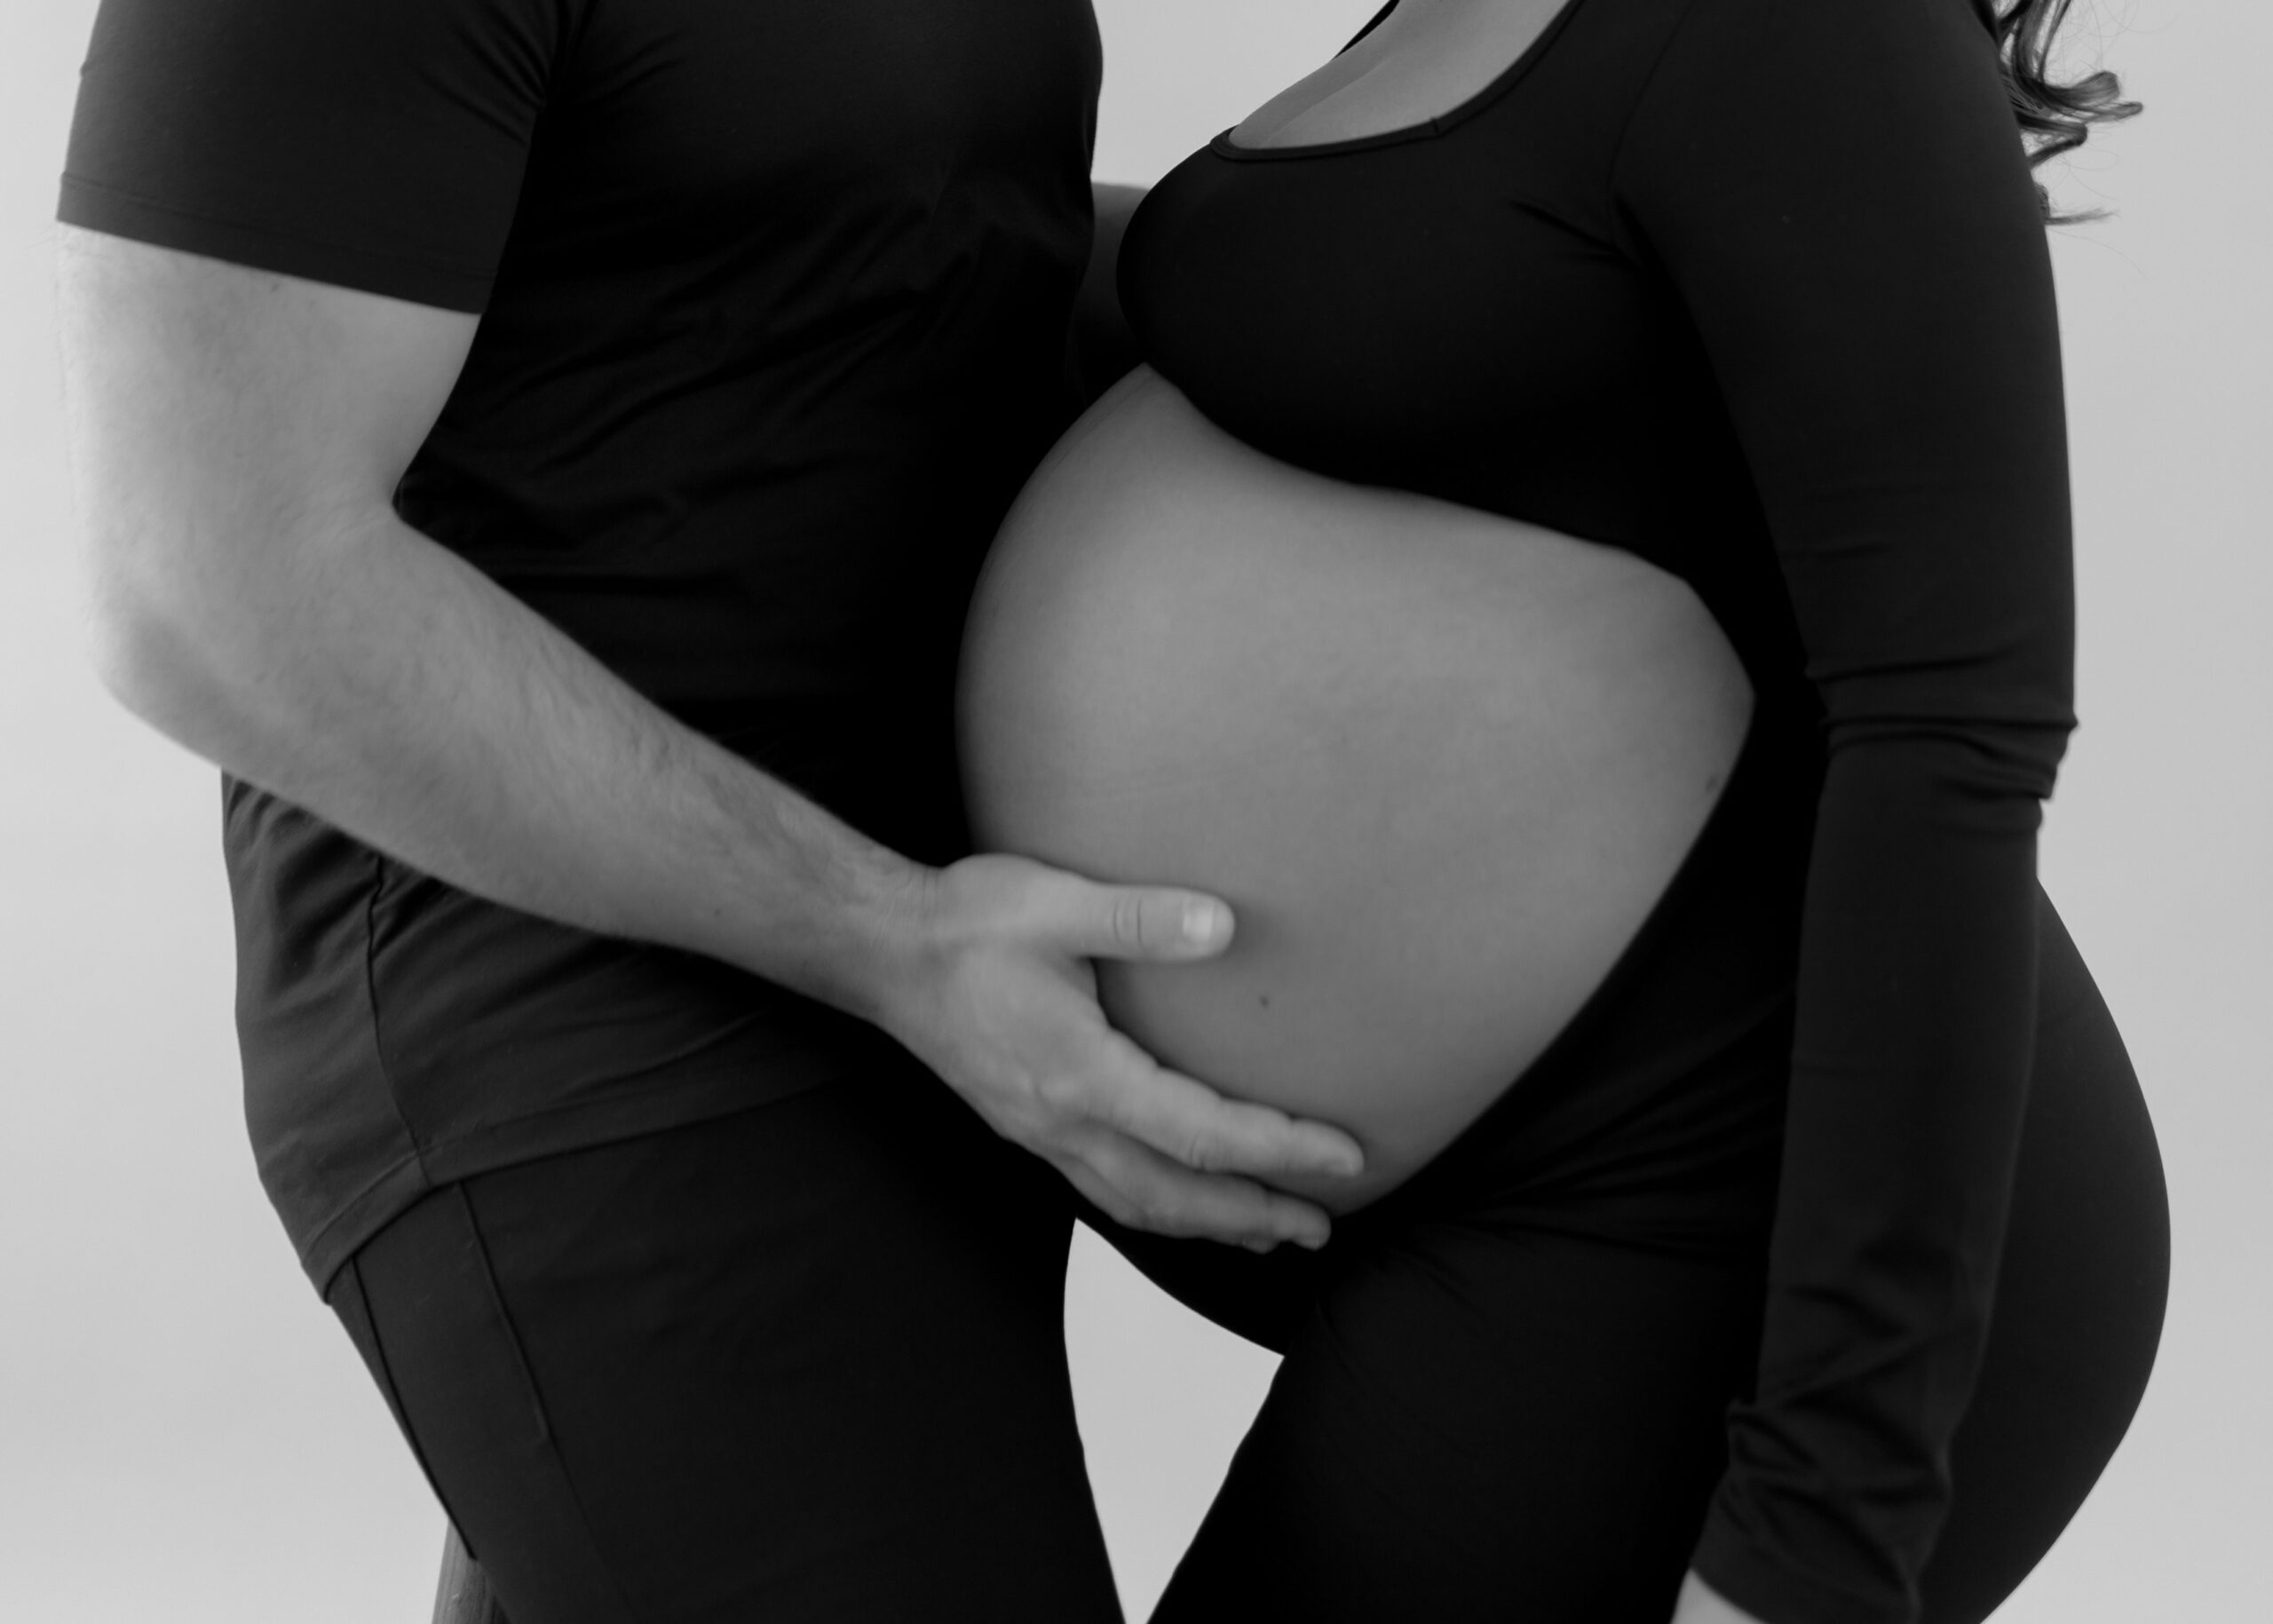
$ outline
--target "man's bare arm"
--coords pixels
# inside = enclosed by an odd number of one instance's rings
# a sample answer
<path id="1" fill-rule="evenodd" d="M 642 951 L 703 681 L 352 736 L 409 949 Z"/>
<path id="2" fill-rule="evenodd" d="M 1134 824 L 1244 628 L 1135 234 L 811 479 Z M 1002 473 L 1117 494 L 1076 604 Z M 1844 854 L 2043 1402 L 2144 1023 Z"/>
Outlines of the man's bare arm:
<path id="1" fill-rule="evenodd" d="M 1002 1133 L 1049 1160 L 1115 1216 L 1151 1228 L 1249 1242 L 1323 1237 L 1324 1215 L 1252 1180 L 1351 1161 L 1356 1147 L 1337 1131 L 1231 1101 L 1157 1066 L 1107 1027 L 1095 1005 L 1088 956 L 1204 956 L 1228 938 L 1228 911 L 1184 891 L 1098 886 L 1014 858 L 978 858 L 938 871 L 911 864 L 667 716 L 493 582 L 395 517 L 392 491 L 449 393 L 477 319 L 67 228 L 60 284 L 70 431 L 98 669 L 121 701 L 183 745 L 426 871 L 487 899 L 593 930 L 709 954 L 877 1023 L 929 1063 Z"/>

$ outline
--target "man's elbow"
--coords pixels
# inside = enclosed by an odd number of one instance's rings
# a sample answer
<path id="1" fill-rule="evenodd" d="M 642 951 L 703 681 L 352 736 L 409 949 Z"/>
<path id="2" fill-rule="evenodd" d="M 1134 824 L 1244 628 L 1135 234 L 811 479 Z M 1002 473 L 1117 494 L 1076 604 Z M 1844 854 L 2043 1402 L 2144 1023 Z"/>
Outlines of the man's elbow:
<path id="1" fill-rule="evenodd" d="M 84 656 L 99 683 L 122 707 L 186 748 L 224 764 L 260 708 L 254 695 L 276 685 L 261 681 L 263 669 L 277 662 L 268 603 L 291 572 L 279 550 L 248 548 L 227 519 L 146 489 L 83 497 L 77 557 Z"/>
<path id="2" fill-rule="evenodd" d="M 81 555 L 83 650 L 93 673 L 113 699 L 139 718 L 195 749 L 226 688 L 216 668 L 214 638 L 197 624 L 196 606 L 189 595 L 173 587 L 163 573 L 137 567 L 117 550 L 84 542 Z"/>

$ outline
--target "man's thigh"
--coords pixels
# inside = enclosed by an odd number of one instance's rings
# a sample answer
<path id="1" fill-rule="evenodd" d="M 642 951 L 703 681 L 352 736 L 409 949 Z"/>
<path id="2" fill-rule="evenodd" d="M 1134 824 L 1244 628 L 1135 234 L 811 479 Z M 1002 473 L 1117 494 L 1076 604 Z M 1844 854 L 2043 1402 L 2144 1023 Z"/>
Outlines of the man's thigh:
<path id="1" fill-rule="evenodd" d="M 1068 1207 L 1055 1174 L 996 1139 L 936 1084 L 914 1074 L 836 1081 L 743 1114 L 481 1176 L 428 1198 L 367 1247 L 343 1283 L 368 1315 L 367 1349 L 439 1493 L 518 1624 L 627 1620 L 1118 1620 L 1118 1609 L 1074 1427 L 1061 1328 Z"/>

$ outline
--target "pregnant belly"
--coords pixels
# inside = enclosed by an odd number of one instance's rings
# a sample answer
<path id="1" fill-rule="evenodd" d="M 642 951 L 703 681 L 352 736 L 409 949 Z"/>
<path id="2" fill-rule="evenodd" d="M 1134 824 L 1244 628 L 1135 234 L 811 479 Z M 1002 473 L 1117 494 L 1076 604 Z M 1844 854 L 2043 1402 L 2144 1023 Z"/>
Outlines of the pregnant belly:
<path id="1" fill-rule="evenodd" d="M 1344 1125 L 1366 1146 L 1369 1168 L 1356 1189 L 1308 1192 L 1347 1210 L 1406 1178 L 1517 1079 L 1603 979 L 1678 869 L 1734 764 L 1749 717 L 1752 694 L 1732 649 L 1687 585 L 1625 552 L 1411 494 L 1342 484 L 1279 463 L 1221 432 L 1158 376 L 1140 368 L 1077 422 L 1034 476 L 999 534 L 970 611 L 959 701 L 965 786 L 978 841 L 1105 880 L 1190 884 L 1232 903 L 1237 937 L 1222 958 L 1196 965 L 1099 967 L 1110 1018 L 1162 1061 L 1232 1094 Z"/>

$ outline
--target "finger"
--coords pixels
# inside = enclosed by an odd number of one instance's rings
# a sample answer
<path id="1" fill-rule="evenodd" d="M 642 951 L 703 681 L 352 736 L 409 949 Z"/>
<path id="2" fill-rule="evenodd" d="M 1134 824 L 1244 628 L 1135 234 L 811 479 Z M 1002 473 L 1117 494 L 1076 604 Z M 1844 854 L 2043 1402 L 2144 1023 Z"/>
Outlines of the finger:
<path id="1" fill-rule="evenodd" d="M 1041 927 L 1051 945 L 1082 957 L 1183 962 L 1222 953 L 1232 939 L 1234 922 L 1229 905 L 1204 893 L 1177 888 L 1101 885 L 1072 880 L 1049 899 L 1051 916 Z"/>
<path id="2" fill-rule="evenodd" d="M 1143 1228 L 1144 1216 L 1132 1200 L 1101 1177 L 1087 1162 L 1075 1156 L 1052 1154 L 1048 1158 L 1080 1194 L 1115 1224 L 1130 1230 Z"/>
<path id="3" fill-rule="evenodd" d="M 1293 1117 L 1272 1107 L 1228 1098 L 1203 1083 L 1160 1066 L 1115 1033 L 1121 1063 L 1092 1081 L 1087 1104 L 1093 1118 L 1192 1169 L 1271 1178 L 1296 1175 L 1348 1178 L 1364 1170 L 1364 1152 L 1352 1136 L 1327 1123 Z"/>
<path id="4" fill-rule="evenodd" d="M 1114 1224 L 1129 1230 L 1148 1228 L 1147 1216 L 1129 1197 L 1112 1185 L 1085 1161 L 1071 1157 L 1063 1159 L 1051 1158 L 1077 1192 Z M 1260 1255 L 1267 1255 L 1281 1242 L 1276 1233 L 1250 1233 L 1240 1236 L 1211 1237 L 1203 1235 L 1192 1238 L 1219 1239 L 1230 1244 L 1238 1244 Z"/>
<path id="5" fill-rule="evenodd" d="M 1315 1249 L 1330 1239 L 1331 1221 L 1321 1208 L 1242 1178 L 1193 1171 L 1132 1140 L 1102 1130 L 1085 1136 L 1073 1149 L 1068 1175 L 1081 1190 L 1124 1226 L 1173 1237 L 1209 1239 L 1264 1251 L 1285 1240 Z"/>

